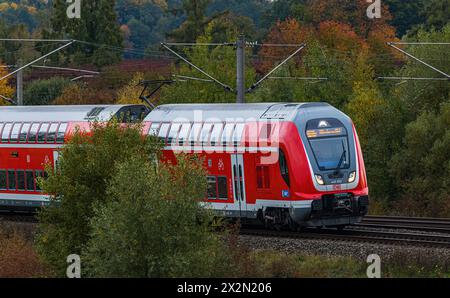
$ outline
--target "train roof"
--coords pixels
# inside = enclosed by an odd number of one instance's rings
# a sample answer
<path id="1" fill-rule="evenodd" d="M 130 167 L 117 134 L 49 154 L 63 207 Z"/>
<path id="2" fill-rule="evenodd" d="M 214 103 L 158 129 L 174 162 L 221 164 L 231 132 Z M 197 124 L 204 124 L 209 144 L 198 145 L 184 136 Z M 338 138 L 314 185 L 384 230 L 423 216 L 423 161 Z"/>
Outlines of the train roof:
<path id="1" fill-rule="evenodd" d="M 80 122 L 94 120 L 98 120 L 105 121 L 110 119 L 124 108 L 135 106 L 140 106 L 138 105 L 74 105 L 68 106 L 61 105 L 57 106 L 0 106 L 0 122 Z"/>
<path id="2" fill-rule="evenodd" d="M 241 121 L 276 120 L 293 121 L 300 111 L 309 112 L 318 111 L 331 113 L 340 112 L 336 109 L 327 103 L 317 102 L 319 103 L 259 103 L 237 104 L 180 104 L 162 105 L 153 110 L 145 119 L 145 121 L 154 122 L 182 122 L 186 121 L 195 122 L 212 122 L 219 121 L 224 122 L 231 121 L 236 122 Z"/>

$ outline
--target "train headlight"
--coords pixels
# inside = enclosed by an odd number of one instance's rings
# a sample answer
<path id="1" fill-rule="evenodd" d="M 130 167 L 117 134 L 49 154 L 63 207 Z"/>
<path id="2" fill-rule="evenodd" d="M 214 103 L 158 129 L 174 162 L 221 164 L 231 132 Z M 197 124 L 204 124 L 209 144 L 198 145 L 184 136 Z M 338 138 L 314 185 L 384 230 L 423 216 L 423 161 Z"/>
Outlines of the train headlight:
<path id="1" fill-rule="evenodd" d="M 348 180 L 349 183 L 353 183 L 355 181 L 356 177 L 356 172 L 354 171 L 350 173 Z"/>
<path id="2" fill-rule="evenodd" d="M 317 174 L 316 173 L 315 178 L 316 180 L 319 185 L 324 185 L 324 181 L 322 176 Z"/>

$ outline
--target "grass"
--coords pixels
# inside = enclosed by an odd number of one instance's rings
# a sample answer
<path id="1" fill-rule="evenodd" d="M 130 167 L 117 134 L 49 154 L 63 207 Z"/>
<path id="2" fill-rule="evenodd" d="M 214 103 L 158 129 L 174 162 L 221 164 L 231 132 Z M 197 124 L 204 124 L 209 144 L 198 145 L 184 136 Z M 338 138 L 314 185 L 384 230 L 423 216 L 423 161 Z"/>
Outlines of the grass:
<path id="1" fill-rule="evenodd" d="M 252 250 L 238 242 L 237 237 L 231 236 L 228 242 L 231 259 L 235 271 L 229 272 L 223 277 L 258 278 L 365 278 L 368 264 L 363 261 L 348 257 L 336 257 L 317 255 L 292 254 L 271 250 Z M 42 263 L 34 248 L 32 237 L 33 232 L 29 229 L 21 227 L 15 228 L 2 226 L 0 230 L 0 278 L 11 278 L 18 277 L 23 278 L 46 277 L 52 276 L 50 272 Z M 450 278 L 450 260 L 437 261 L 430 258 L 427 254 L 411 255 L 405 252 L 400 252 L 393 255 L 387 260 L 382 260 L 382 277 L 387 278 Z"/>
<path id="2" fill-rule="evenodd" d="M 49 276 L 49 272 L 42 263 L 34 248 L 31 240 L 26 238 L 22 231 L 0 228 L 0 278 L 23 278 L 44 277 Z"/>

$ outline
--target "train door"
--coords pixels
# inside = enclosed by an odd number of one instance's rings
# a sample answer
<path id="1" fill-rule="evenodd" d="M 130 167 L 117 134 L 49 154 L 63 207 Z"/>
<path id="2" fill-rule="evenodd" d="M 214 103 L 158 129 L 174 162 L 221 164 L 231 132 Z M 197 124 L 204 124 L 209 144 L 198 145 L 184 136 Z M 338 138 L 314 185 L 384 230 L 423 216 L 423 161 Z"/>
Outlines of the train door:
<path id="1" fill-rule="evenodd" d="M 235 204 L 238 203 L 241 217 L 245 217 L 247 209 L 246 202 L 245 182 L 244 169 L 244 160 L 242 154 L 231 154 L 232 164 L 232 169 L 233 189 Z"/>

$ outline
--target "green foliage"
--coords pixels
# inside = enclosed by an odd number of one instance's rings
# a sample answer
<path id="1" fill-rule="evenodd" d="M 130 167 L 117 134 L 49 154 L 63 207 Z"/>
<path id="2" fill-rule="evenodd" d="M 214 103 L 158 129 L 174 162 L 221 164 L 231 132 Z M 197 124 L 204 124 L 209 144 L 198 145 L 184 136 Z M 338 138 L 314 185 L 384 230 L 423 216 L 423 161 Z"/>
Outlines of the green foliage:
<path id="1" fill-rule="evenodd" d="M 450 216 L 450 204 L 449 204 L 450 182 L 450 101 L 441 105 L 440 112 L 425 112 L 419 116 L 417 120 L 407 125 L 404 143 L 404 148 L 394 156 L 392 164 L 392 172 L 398 184 L 404 192 L 404 196 L 402 206 L 408 207 L 419 215 L 425 214 L 437 217 L 440 216 L 446 217 Z"/>
<path id="2" fill-rule="evenodd" d="M 126 127 L 120 127 L 118 123 L 112 122 L 104 125 L 93 122 L 90 133 L 79 131 L 75 132 L 69 143 L 62 150 L 57 170 L 48 169 L 49 177 L 42 183 L 44 191 L 51 195 L 51 205 L 39 212 L 39 234 L 37 238 L 38 251 L 43 257 L 44 261 L 50 265 L 58 274 L 63 275 L 65 271 L 67 256 L 71 254 L 81 254 L 83 247 L 90 238 L 91 229 L 89 225 L 95 210 L 112 199 L 107 193 L 107 189 L 114 174 L 115 167 L 132 157 L 155 158 L 159 147 L 152 139 L 142 138 L 140 125 L 134 125 Z"/>
<path id="3" fill-rule="evenodd" d="M 199 205 L 199 198 L 203 198 L 206 191 L 206 177 L 201 160 L 180 156 L 176 165 L 159 165 L 144 157 L 132 158 L 118 165 L 107 191 L 110 200 L 95 211 L 96 215 L 91 222 L 92 230 L 90 240 L 83 255 L 89 277 L 172 277 L 212 277 L 224 275 L 229 265 L 224 244 L 217 234 L 212 231 L 209 223 L 212 221 L 212 214 Z"/>
<path id="4" fill-rule="evenodd" d="M 433 28 L 438 30 L 448 25 L 450 21 L 450 0 L 430 0 L 426 1 L 426 5 L 424 11 L 424 15 L 426 19 L 426 25 L 428 29 Z"/>
<path id="5" fill-rule="evenodd" d="M 423 110 L 438 110 L 441 103 L 447 100 L 450 89 L 450 84 L 446 81 L 433 81 L 429 82 L 417 81 L 410 81 L 392 88 L 393 92 L 401 99 L 407 108 L 410 121 L 414 120 Z M 431 45 L 433 46 L 409 46 L 406 50 L 413 55 L 447 73 L 450 73 L 450 61 L 445 54 L 449 46 Z M 408 60 L 407 64 L 394 75 L 404 77 L 444 78 L 443 76 L 435 72 L 429 68 L 413 60 Z M 426 31 L 423 29 L 419 30 L 416 36 L 407 39 L 407 41 L 430 42 L 450 42 L 450 24 L 441 30 L 435 31 L 436 30 Z"/>
<path id="6" fill-rule="evenodd" d="M 52 31 L 46 34 L 50 36 L 70 38 L 90 43 L 101 44 L 102 46 L 87 44 L 76 44 L 72 46 L 70 51 L 72 55 L 70 60 L 79 63 L 93 63 L 98 66 L 102 66 L 114 63 L 121 59 L 121 51 L 114 50 L 112 47 L 121 47 L 123 42 L 123 38 L 118 24 L 116 20 L 117 16 L 115 10 L 115 1 L 107 0 L 98 0 L 84 1 L 81 7 L 81 19 L 69 19 L 66 14 L 67 4 L 65 0 L 55 0 L 53 4 L 52 17 Z"/>
<path id="7" fill-rule="evenodd" d="M 24 94 L 24 101 L 25 105 L 46 105 L 50 104 L 63 93 L 64 89 L 71 84 L 70 80 L 60 77 L 55 77 L 53 78 L 33 81 L 25 85 Z"/>
<path id="8" fill-rule="evenodd" d="M 217 103 L 236 102 L 235 94 L 231 92 L 225 92 L 222 87 L 212 82 L 194 81 L 185 82 L 181 82 L 163 89 L 161 97 L 164 103 Z M 188 50 L 186 54 L 188 59 L 203 69 L 217 79 L 233 88 L 236 84 L 236 70 L 234 66 L 236 63 L 236 54 L 234 49 L 230 47 L 217 47 L 213 48 L 205 47 L 195 47 Z M 228 40 L 235 38 L 239 29 L 236 25 L 231 22 L 225 23 L 220 18 L 210 22 L 205 30 L 205 34 L 196 41 L 202 43 L 211 42 L 217 27 L 224 28 Z M 201 73 L 183 63 L 174 72 L 180 75 L 206 79 Z M 254 82 L 255 72 L 249 65 L 246 71 L 246 75 L 245 79 L 247 88 Z M 229 26 L 224 26 L 224 24 L 229 24 Z"/>
<path id="9" fill-rule="evenodd" d="M 192 42 L 196 40 L 200 36 L 204 33 L 205 28 L 212 19 L 206 17 L 206 10 L 208 6 L 211 2 L 211 0 L 183 0 L 182 5 L 183 10 L 186 15 L 186 20 L 182 23 L 180 27 L 171 32 L 166 35 L 175 41 L 180 42 Z"/>
<path id="10" fill-rule="evenodd" d="M 402 36 L 406 34 L 410 29 L 419 24 L 423 23 L 425 19 L 424 14 L 425 4 L 430 1 L 428 0 L 402 1 L 403 0 L 384 0 L 383 2 L 387 4 L 389 8 L 389 10 L 393 16 L 393 18 L 390 23 L 396 27 L 398 36 Z"/>

